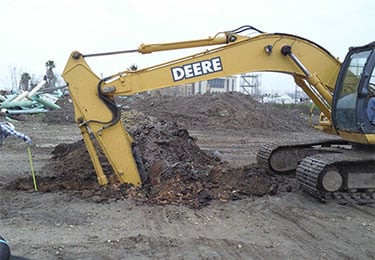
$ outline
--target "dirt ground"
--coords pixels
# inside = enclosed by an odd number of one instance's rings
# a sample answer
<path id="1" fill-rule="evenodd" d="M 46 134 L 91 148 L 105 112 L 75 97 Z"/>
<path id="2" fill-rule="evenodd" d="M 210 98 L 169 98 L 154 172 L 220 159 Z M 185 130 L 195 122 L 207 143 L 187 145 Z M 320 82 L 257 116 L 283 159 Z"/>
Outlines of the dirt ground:
<path id="1" fill-rule="evenodd" d="M 297 111 L 281 111 L 258 103 L 241 94 L 198 96 L 194 98 L 162 97 L 138 97 L 133 100 L 119 100 L 127 107 L 123 114 L 123 121 L 137 143 L 147 173 L 158 176 L 142 189 L 114 184 L 102 189 L 96 183 L 94 173 L 84 149 L 79 130 L 73 122 L 71 105 L 66 99 L 64 109 L 44 115 L 25 117 L 14 123 L 17 129 L 31 136 L 34 143 L 31 150 L 39 191 L 33 191 L 27 148 L 23 143 L 13 138 L 8 138 L 1 149 L 2 158 L 0 180 L 0 232 L 8 241 L 13 254 L 31 259 L 309 259 L 375 259 L 375 206 L 371 204 L 363 205 L 330 203 L 321 203 L 300 190 L 293 176 L 271 176 L 256 165 L 256 152 L 265 143 L 323 138 L 328 137 L 307 127 L 306 117 Z"/>

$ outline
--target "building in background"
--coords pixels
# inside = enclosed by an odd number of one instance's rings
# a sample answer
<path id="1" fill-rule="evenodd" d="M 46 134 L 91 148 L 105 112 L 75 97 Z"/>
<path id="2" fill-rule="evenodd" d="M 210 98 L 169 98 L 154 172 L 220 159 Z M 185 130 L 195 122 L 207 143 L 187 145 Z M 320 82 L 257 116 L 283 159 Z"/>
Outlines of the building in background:
<path id="1" fill-rule="evenodd" d="M 162 95 L 183 96 L 189 96 L 198 94 L 213 93 L 217 93 L 232 92 L 237 90 L 237 76 L 230 76 L 228 77 L 216 78 L 214 79 L 196 82 L 173 87 L 169 87 L 151 91 L 151 95 Z"/>
<path id="2" fill-rule="evenodd" d="M 278 92 L 272 93 L 267 93 L 262 91 L 262 75 L 252 73 L 250 74 L 243 74 L 235 76 L 222 77 L 213 79 L 195 82 L 173 87 L 168 87 L 150 91 L 150 95 L 188 96 L 199 94 L 214 93 L 224 93 L 237 91 L 251 96 L 262 103 L 292 104 L 305 103 L 311 102 L 308 95 L 296 86 L 294 92 L 284 92 L 280 95 Z"/>
<path id="3" fill-rule="evenodd" d="M 208 86 L 208 92 L 212 93 L 216 93 L 231 92 L 236 91 L 237 87 L 237 77 L 235 76 L 232 76 L 228 77 L 219 78 L 208 80 L 207 84 Z"/>

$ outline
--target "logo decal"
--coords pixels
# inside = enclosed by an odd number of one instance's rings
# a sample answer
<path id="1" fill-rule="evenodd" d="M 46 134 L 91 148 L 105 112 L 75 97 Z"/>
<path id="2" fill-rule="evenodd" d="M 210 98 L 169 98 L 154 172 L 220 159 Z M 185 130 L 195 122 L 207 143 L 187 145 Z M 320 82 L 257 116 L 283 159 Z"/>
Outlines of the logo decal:
<path id="1" fill-rule="evenodd" d="M 184 66 L 175 67 L 171 68 L 172 76 L 174 81 L 179 81 L 185 79 L 196 77 L 212 73 L 218 72 L 223 70 L 223 68 L 220 57 L 216 57 L 211 59 L 183 65 Z"/>

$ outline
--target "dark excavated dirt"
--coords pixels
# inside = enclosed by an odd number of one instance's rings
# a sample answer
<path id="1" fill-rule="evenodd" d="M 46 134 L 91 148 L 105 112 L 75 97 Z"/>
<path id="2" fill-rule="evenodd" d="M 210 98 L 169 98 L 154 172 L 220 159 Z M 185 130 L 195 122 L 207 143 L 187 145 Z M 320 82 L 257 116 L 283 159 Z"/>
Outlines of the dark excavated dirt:
<path id="1" fill-rule="evenodd" d="M 208 154 L 199 148 L 194 139 L 190 136 L 186 126 L 192 129 L 217 129 L 234 130 L 242 128 L 255 132 L 260 132 L 276 126 L 282 131 L 292 130 L 289 122 L 293 122 L 294 130 L 306 129 L 306 120 L 298 114 L 290 113 L 259 103 L 249 96 L 238 93 L 227 93 L 211 95 L 200 95 L 188 97 L 154 96 L 140 97 L 127 100 L 121 105 L 126 106 L 122 113 L 122 122 L 135 141 L 135 147 L 139 151 L 146 175 L 150 177 L 141 188 L 118 183 L 106 158 L 100 152 L 100 159 L 107 176 L 111 176 L 109 185 L 105 187 L 98 187 L 95 172 L 82 140 L 71 144 L 60 144 L 54 149 L 52 158 L 45 166 L 44 171 L 48 177 L 38 177 L 39 191 L 74 191 L 87 198 L 93 197 L 97 200 L 118 199 L 131 197 L 145 203 L 158 204 L 182 204 L 197 208 L 207 205 L 211 200 L 226 201 L 251 196 L 261 196 L 275 193 L 280 181 L 267 174 L 255 164 L 236 168 L 223 161 L 213 154 Z M 72 105 L 69 101 L 69 96 L 58 101 L 63 110 L 50 112 L 43 118 L 43 122 L 64 123 L 72 121 L 73 117 Z M 29 179 L 15 182 L 9 187 L 20 189 L 33 189 Z"/>

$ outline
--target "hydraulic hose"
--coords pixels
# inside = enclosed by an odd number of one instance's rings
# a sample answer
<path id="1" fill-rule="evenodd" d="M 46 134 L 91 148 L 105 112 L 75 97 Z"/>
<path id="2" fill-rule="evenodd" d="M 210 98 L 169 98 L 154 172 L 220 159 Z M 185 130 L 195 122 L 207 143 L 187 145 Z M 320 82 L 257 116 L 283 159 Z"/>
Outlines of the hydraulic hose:
<path id="1" fill-rule="evenodd" d="M 8 260 L 10 257 L 10 249 L 5 239 L 1 236 L 0 237 L 0 260 Z"/>

